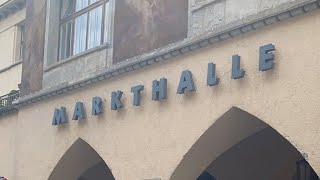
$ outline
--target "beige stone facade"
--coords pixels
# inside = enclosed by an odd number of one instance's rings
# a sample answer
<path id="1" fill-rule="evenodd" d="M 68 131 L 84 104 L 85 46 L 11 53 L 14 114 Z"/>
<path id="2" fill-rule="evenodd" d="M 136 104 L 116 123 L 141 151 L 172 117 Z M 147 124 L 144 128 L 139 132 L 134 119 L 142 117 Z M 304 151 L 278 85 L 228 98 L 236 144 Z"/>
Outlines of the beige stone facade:
<path id="1" fill-rule="evenodd" d="M 21 68 L 22 70 L 21 59 L 19 53 L 20 46 L 19 42 L 20 32 L 19 28 L 21 24 L 25 18 L 25 10 L 23 9 L 5 19 L 0 22 L 0 40 L 1 56 L 0 71 L 1 69 L 0 78 L 0 84 L 3 84 L 0 89 L 0 94 L 3 95 L 8 93 L 12 90 L 18 90 L 18 85 L 21 81 Z"/>
<path id="2" fill-rule="evenodd" d="M 320 82 L 318 78 L 320 74 L 320 38 L 319 34 L 320 24 L 320 10 L 315 10 L 306 14 L 273 24 L 179 56 L 171 57 L 169 61 L 164 61 L 94 83 L 90 82 L 82 88 L 72 90 L 44 100 L 40 94 L 37 102 L 19 106 L 19 111 L 10 115 L 0 117 L 0 174 L 11 180 L 75 179 L 89 167 L 100 162 L 100 156 L 110 169 L 115 180 L 137 180 L 150 179 L 173 180 L 195 180 L 212 162 L 218 162 L 222 155 L 233 147 L 260 132 L 279 133 L 283 138 L 283 143 L 295 147 L 289 150 L 302 153 L 291 155 L 279 151 L 278 158 L 287 155 L 289 159 L 304 157 L 316 173 L 320 175 Z M 271 43 L 275 46 L 275 69 L 263 72 L 259 71 L 259 47 Z M 166 78 L 168 82 L 168 98 L 159 102 L 152 101 L 152 81 Z M 186 70 L 191 70 L 196 90 L 181 95 L 177 93 L 181 72 Z M 231 79 L 232 57 L 235 53 L 241 56 L 241 67 L 247 72 L 243 78 L 235 80 Z M 95 157 L 74 164 L 72 169 L 65 168 L 70 161 L 63 158 L 74 143 L 81 152 L 73 149 L 69 154 L 79 154 Z M 57 126 L 52 125 L 54 108 L 66 107 L 67 111 L 68 123 Z M 216 74 L 220 79 L 220 84 L 211 87 L 206 85 L 208 63 L 216 63 Z M 111 93 L 118 90 L 123 91 L 122 102 L 125 108 L 115 111 L 110 109 Z M 92 97 L 98 96 L 103 99 L 103 114 L 96 116 L 91 115 Z M 84 103 L 86 115 L 85 119 L 77 121 L 72 120 L 75 103 L 80 101 Z M 141 106 L 133 106 L 131 87 L 144 84 L 144 89 L 141 93 Z M 287 180 L 292 167 L 288 167 L 284 171 L 276 172 L 268 178 Z M 0 75 L 0 79 L 12 89 L 11 81 L 20 81 L 17 76 L 7 74 L 7 76 Z M 89 144 L 99 156 L 91 155 L 90 149 L 80 149 Z M 12 61 L 12 52 L 6 51 L 3 55 Z M 22 102 L 39 94 L 35 93 L 22 98 Z M 222 171 L 212 166 L 212 172 L 219 175 Z M 10 36 L 0 34 L 0 39 L 5 38 L 9 43 Z M 13 68 L 14 73 L 20 74 L 19 66 Z M 228 21 L 236 17 L 234 14 Z M 4 93 L 8 89 L 0 89 Z M 5 67 L 7 62 L 1 62 Z M 288 170 L 288 176 L 283 175 Z M 45 90 L 55 87 L 46 87 Z"/>

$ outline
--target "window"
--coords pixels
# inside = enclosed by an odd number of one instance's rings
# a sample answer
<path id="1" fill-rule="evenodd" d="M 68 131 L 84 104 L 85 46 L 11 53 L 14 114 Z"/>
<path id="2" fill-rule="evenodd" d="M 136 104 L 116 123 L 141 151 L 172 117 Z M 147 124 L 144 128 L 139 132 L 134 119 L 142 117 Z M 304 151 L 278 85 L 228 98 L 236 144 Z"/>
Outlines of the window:
<path id="1" fill-rule="evenodd" d="M 24 46 L 25 36 L 24 38 L 25 34 L 25 27 L 26 26 L 22 25 L 20 27 L 20 40 L 19 47 L 20 45 L 19 50 L 19 56 L 20 56 L 19 60 L 23 60 L 24 52 L 25 47 Z"/>
<path id="2" fill-rule="evenodd" d="M 60 25 L 59 60 L 64 59 L 101 45 L 107 43 L 108 37 L 108 28 L 109 0 L 61 0 Z"/>
<path id="3" fill-rule="evenodd" d="M 24 52 L 25 46 L 24 48 L 25 34 L 25 27 L 24 22 L 22 22 L 16 25 L 15 44 L 16 42 L 15 49 L 15 61 L 19 61 L 23 60 Z"/>

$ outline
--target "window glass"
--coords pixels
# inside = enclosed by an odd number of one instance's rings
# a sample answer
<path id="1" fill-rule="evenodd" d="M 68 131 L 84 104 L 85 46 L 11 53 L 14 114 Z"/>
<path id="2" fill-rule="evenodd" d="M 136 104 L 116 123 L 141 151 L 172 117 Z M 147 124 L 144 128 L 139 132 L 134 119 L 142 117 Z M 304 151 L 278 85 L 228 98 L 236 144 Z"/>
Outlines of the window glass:
<path id="1" fill-rule="evenodd" d="M 80 53 L 86 50 L 86 43 L 87 25 L 87 13 L 75 18 L 75 22 L 74 39 L 74 47 L 73 54 L 75 55 Z"/>
<path id="2" fill-rule="evenodd" d="M 89 0 L 76 0 L 76 12 L 82 9 L 83 9 L 88 6 Z"/>
<path id="3" fill-rule="evenodd" d="M 74 11 L 74 4 L 75 0 L 62 0 L 61 2 L 62 4 L 61 9 L 62 7 L 61 12 L 61 18 L 63 18 L 67 17 L 73 13 Z"/>
<path id="4" fill-rule="evenodd" d="M 59 56 L 59 60 L 64 59 L 69 57 L 80 53 L 92 48 L 102 45 L 108 41 L 109 15 L 109 0 L 61 0 L 61 14 L 60 29 Z"/>
<path id="5" fill-rule="evenodd" d="M 99 0 L 90 0 L 90 4 L 92 4 L 98 1 Z"/>
<path id="6" fill-rule="evenodd" d="M 19 60 L 23 60 L 24 56 L 24 51 L 25 47 L 24 49 L 25 33 L 24 34 L 25 30 L 25 26 L 23 25 L 22 25 L 20 27 L 20 47 L 19 52 L 20 50 L 19 54 L 20 56 Z"/>
<path id="7" fill-rule="evenodd" d="M 109 31 L 108 29 L 109 27 L 109 3 L 108 1 L 105 5 L 105 17 L 104 32 L 104 43 L 108 43 L 108 37 L 109 33 L 108 35 Z"/>
<path id="8" fill-rule="evenodd" d="M 90 11 L 89 16 L 89 24 L 88 41 L 88 49 L 95 47 L 100 45 L 101 41 L 102 20 L 102 6 L 100 6 Z"/>
<path id="9" fill-rule="evenodd" d="M 61 24 L 60 37 L 60 59 L 63 59 L 69 57 L 71 54 L 71 38 L 72 26 L 72 22 L 68 22 L 62 25 Z"/>

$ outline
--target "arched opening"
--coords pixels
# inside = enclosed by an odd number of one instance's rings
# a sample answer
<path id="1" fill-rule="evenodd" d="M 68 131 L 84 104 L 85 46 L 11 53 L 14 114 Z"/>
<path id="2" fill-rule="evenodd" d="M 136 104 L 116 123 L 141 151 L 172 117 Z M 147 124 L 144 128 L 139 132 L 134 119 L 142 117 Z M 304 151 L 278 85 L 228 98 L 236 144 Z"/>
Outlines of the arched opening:
<path id="1" fill-rule="evenodd" d="M 49 180 L 60 180 L 64 179 L 73 180 L 114 180 L 114 178 L 111 171 L 104 161 L 99 155 L 91 146 L 81 139 L 79 138 L 67 151 L 60 160 L 56 166 L 48 179 Z"/>
<path id="2" fill-rule="evenodd" d="M 275 130 L 271 127 L 256 117 L 238 108 L 233 107 L 219 118 L 197 141 L 191 148 L 183 158 L 171 176 L 170 180 L 258 180 L 318 180 L 319 178 L 298 150 Z"/>

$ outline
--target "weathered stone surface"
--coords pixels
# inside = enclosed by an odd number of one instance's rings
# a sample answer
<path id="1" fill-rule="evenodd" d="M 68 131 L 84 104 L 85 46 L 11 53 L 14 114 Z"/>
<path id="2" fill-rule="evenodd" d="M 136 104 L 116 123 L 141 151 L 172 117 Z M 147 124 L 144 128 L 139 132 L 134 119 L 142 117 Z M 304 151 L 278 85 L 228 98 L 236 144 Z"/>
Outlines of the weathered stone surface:
<path id="1" fill-rule="evenodd" d="M 208 0 L 194 0 L 196 4 L 199 3 L 201 3 L 206 1 Z"/>
<path id="2" fill-rule="evenodd" d="M 85 56 L 78 57 L 75 59 L 70 59 L 69 62 L 66 62 L 51 69 L 46 71 L 44 74 L 43 81 L 43 88 L 48 88 L 59 85 L 66 82 L 76 82 L 86 78 L 94 76 L 98 72 L 106 68 L 107 67 L 106 54 L 107 49 L 103 49 L 98 51 L 93 52 L 92 53 Z"/>
<path id="3" fill-rule="evenodd" d="M 297 1 L 298 0 L 240 0 L 229 0 L 225 2 L 227 7 L 226 12 L 226 23 L 230 23 L 247 17 L 253 15 L 257 14 L 263 11 L 277 7 L 282 4 L 290 2 Z"/>
<path id="4" fill-rule="evenodd" d="M 116 63 L 137 55 L 141 54 L 160 47 L 183 39 L 187 37 L 188 25 L 188 0 L 141 0 L 137 1 L 133 0 L 117 0 L 115 4 L 114 45 L 114 63 Z"/>
<path id="5" fill-rule="evenodd" d="M 191 20 L 191 22 L 189 28 L 189 36 L 193 37 L 202 34 L 203 32 L 210 31 L 224 24 L 224 20 L 225 14 L 224 16 L 225 6 L 225 2 L 223 1 L 219 1 L 217 2 L 212 2 L 205 6 L 203 6 L 198 9 L 192 11 Z"/>
<path id="6" fill-rule="evenodd" d="M 30 94 L 41 89 L 42 88 L 43 68 L 44 49 L 46 16 L 46 1 L 42 0 L 26 0 L 26 9 L 25 46 L 25 51 L 23 64 L 21 86 L 21 95 L 25 95 Z"/>

